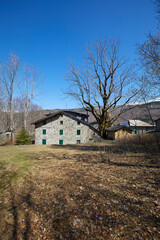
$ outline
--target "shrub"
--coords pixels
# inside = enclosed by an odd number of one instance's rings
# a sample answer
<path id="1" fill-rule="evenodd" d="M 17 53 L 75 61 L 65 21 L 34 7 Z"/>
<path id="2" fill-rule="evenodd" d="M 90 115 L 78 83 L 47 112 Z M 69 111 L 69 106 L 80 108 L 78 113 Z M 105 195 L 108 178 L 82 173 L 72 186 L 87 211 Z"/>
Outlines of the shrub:
<path id="1" fill-rule="evenodd" d="M 31 139 L 30 139 L 28 131 L 26 130 L 24 126 L 23 126 L 20 132 L 16 138 L 16 144 L 18 145 L 22 145 L 31 144 Z"/>

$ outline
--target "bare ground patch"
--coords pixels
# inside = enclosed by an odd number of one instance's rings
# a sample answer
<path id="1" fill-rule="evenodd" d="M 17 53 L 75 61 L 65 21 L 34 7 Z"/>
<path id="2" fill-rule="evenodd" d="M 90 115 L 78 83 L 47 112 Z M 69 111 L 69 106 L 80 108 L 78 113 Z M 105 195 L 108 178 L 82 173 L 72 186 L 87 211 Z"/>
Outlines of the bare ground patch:
<path id="1" fill-rule="evenodd" d="M 100 144 L 98 145 L 88 145 L 41 147 L 43 146 L 17 147 L 17 151 L 24 155 L 29 161 L 29 167 L 18 176 L 15 181 L 10 181 L 7 187 L 2 189 L 0 195 L 0 208 L 1 218 L 0 226 L 1 228 L 0 239 L 89 239 L 160 239 L 160 166 L 159 162 L 160 156 L 157 151 L 150 150 L 142 148 L 137 150 L 134 146 L 128 148 L 112 144 L 106 145 Z M 13 149 L 5 147 L 2 153 L 6 156 L 14 153 Z M 5 167 L 10 169 L 15 168 L 15 165 L 10 163 Z"/>

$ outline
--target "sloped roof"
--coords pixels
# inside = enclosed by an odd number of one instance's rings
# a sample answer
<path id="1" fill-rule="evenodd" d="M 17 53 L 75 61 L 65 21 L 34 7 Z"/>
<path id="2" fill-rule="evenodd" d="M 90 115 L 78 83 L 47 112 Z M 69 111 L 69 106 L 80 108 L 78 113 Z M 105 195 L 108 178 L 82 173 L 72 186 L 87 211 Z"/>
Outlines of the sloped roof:
<path id="1" fill-rule="evenodd" d="M 0 134 L 5 133 L 7 130 L 0 129 Z"/>
<path id="2" fill-rule="evenodd" d="M 56 111 L 52 113 L 47 114 L 46 116 L 31 123 L 31 124 L 35 124 L 40 122 L 43 121 L 44 121 L 50 118 L 60 114 L 64 114 L 71 115 L 72 117 L 72 113 L 74 113 L 80 116 L 88 117 L 87 116 L 89 115 L 81 113 L 73 111 L 63 110 L 59 110 L 57 111 Z"/>
<path id="3" fill-rule="evenodd" d="M 49 116 L 58 112 L 64 112 L 74 114 L 85 117 L 87 118 L 89 115 L 84 113 L 84 112 L 77 111 L 64 109 L 59 109 L 61 110 L 53 110 L 53 111 L 46 114 L 46 116 Z"/>
<path id="4" fill-rule="evenodd" d="M 140 120 L 129 120 L 128 122 L 130 127 L 134 126 L 143 127 L 150 127 L 154 126 L 152 125 Z"/>
<path id="5" fill-rule="evenodd" d="M 61 110 L 56 112 L 55 112 L 49 115 L 38 120 L 31 123 L 32 124 L 36 124 L 40 122 L 44 121 L 50 118 L 54 117 L 58 115 L 63 115 L 67 116 L 72 119 L 83 124 L 87 126 L 95 132 L 98 133 L 98 130 L 96 129 L 87 122 L 80 119 L 79 119 L 71 114 L 72 112 L 72 111 Z M 77 115 L 82 116 L 84 115 L 87 116 L 87 114 L 83 114 L 75 112 L 73 113 L 77 113 Z"/>
<path id="6" fill-rule="evenodd" d="M 120 130 L 123 129 L 124 129 L 132 131 L 129 127 L 124 126 L 120 125 L 116 125 L 118 126 L 112 126 L 107 129 L 107 131 L 115 132 Z"/>

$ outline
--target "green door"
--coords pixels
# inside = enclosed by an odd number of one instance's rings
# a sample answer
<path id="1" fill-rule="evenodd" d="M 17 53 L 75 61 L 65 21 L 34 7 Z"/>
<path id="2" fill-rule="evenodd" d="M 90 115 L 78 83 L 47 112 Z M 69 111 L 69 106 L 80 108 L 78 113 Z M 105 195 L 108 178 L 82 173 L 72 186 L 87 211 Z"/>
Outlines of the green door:
<path id="1" fill-rule="evenodd" d="M 42 139 L 42 145 L 46 145 L 46 139 Z"/>

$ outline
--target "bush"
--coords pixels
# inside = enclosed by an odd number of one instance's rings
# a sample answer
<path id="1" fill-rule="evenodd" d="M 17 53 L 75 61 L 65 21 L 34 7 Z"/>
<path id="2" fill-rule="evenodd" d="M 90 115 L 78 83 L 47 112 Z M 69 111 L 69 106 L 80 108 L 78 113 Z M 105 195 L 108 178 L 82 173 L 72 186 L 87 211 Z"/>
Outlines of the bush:
<path id="1" fill-rule="evenodd" d="M 26 127 L 23 127 L 16 139 L 16 144 L 18 145 L 22 145 L 31 144 L 31 139 L 30 139 L 28 131 L 24 128 Z"/>

